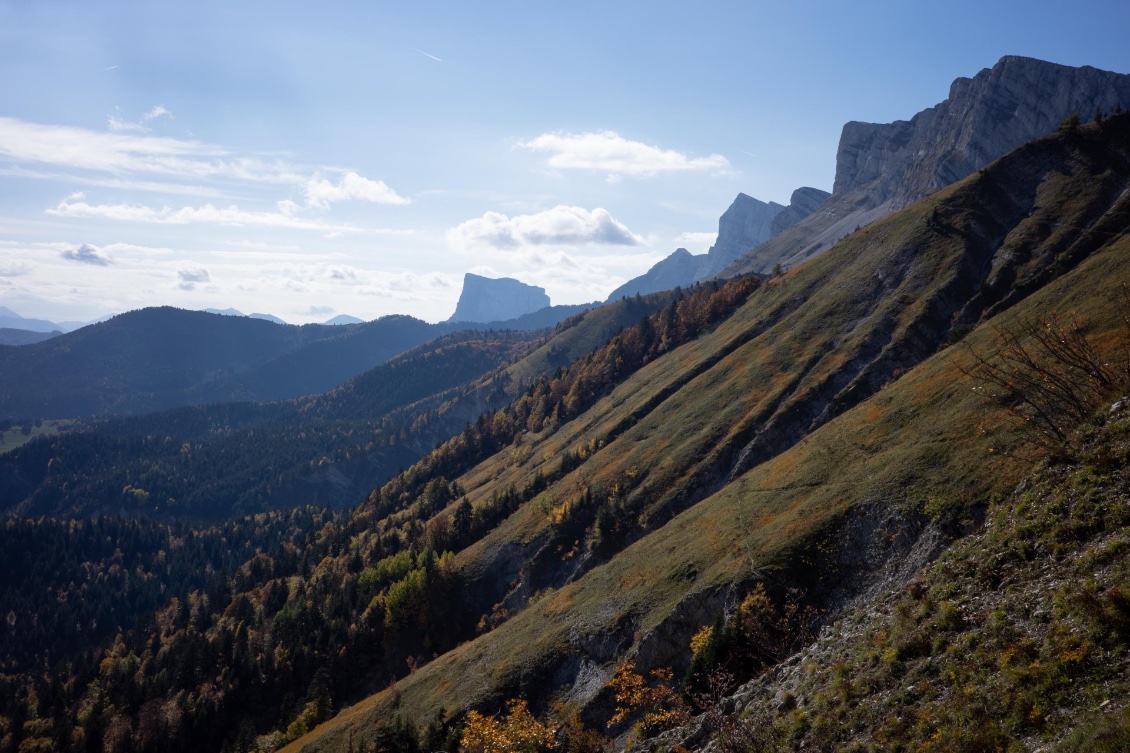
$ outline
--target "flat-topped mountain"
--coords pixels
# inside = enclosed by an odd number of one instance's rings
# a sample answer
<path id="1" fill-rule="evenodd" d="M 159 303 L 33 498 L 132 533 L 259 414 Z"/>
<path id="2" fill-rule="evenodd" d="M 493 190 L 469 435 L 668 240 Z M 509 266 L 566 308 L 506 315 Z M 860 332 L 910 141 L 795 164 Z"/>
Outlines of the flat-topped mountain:
<path id="1" fill-rule="evenodd" d="M 1077 111 L 1086 123 L 1097 110 L 1110 114 L 1119 108 L 1130 109 L 1130 75 L 1105 71 L 1090 67 L 1071 67 L 1025 57 L 1007 56 L 972 77 L 954 80 L 947 99 L 905 121 L 882 124 L 851 121 L 844 126 L 837 152 L 836 175 L 832 197 L 814 214 L 777 234 L 720 275 L 724 276 L 754 271 L 766 272 L 779 262 L 788 267 L 826 250 L 848 234 L 970 174 L 1022 144 L 1053 131 L 1070 114 Z"/>
<path id="2" fill-rule="evenodd" d="M 448 321 L 453 322 L 473 322 L 482 323 L 516 318 L 550 306 L 550 299 L 543 288 L 526 284 L 511 278 L 489 278 L 466 272 L 462 291 L 455 311 Z"/>

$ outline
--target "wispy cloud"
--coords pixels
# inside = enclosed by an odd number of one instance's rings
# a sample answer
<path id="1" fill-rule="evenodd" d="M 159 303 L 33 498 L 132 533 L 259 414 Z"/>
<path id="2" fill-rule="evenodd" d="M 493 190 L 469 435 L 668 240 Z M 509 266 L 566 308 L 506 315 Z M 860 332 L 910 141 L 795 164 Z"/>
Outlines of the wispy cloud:
<path id="1" fill-rule="evenodd" d="M 140 116 L 139 121 L 132 121 L 113 115 L 107 117 L 107 126 L 110 131 L 142 134 L 147 133 L 151 130 L 146 124 L 153 120 L 163 117 L 170 119 L 175 119 L 174 114 L 162 105 L 156 105 L 148 111 Z"/>
<path id="2" fill-rule="evenodd" d="M 511 217 L 495 212 L 487 212 L 480 218 L 470 219 L 447 232 L 447 243 L 455 249 L 466 250 L 477 248 L 514 249 L 526 246 L 561 245 L 609 245 L 632 246 L 641 244 L 642 240 L 602 208 L 587 210 L 583 208 L 561 205 L 538 213 Z"/>
<path id="3" fill-rule="evenodd" d="M 116 116 L 110 115 L 107 119 L 107 126 L 109 130 L 116 132 L 124 132 L 143 133 L 148 130 L 143 124 L 136 122 L 125 120 Z"/>
<path id="4" fill-rule="evenodd" d="M 126 133 L 104 133 L 76 127 L 37 124 L 0 116 L 0 156 L 18 163 L 46 164 L 107 173 L 144 173 L 197 178 L 224 178 L 261 182 L 302 184 L 308 178 L 280 161 L 270 162 L 254 158 L 234 156 L 227 149 L 197 141 Z"/>
<path id="5" fill-rule="evenodd" d="M 166 117 L 170 119 L 175 119 L 174 114 L 162 105 L 156 105 L 141 116 L 141 121 L 146 122 L 162 117 Z"/>
<path id="6" fill-rule="evenodd" d="M 108 266 L 113 262 L 112 258 L 102 250 L 85 243 L 77 247 L 65 250 L 61 252 L 60 256 L 66 260 L 100 266 Z"/>
<path id="7" fill-rule="evenodd" d="M 546 164 L 555 169 L 582 169 L 606 172 L 611 176 L 651 177 L 661 173 L 700 170 L 722 172 L 730 168 L 730 162 L 722 155 L 714 154 L 704 157 L 692 157 L 680 152 L 627 139 L 612 131 L 602 131 L 577 134 L 547 133 L 527 141 L 519 142 L 519 146 L 534 151 L 550 153 Z"/>
<path id="8" fill-rule="evenodd" d="M 47 213 L 56 216 L 72 218 L 97 218 L 121 221 L 182 225 L 196 223 L 206 223 L 241 226 L 249 225 L 321 231 L 352 231 L 356 229 L 348 226 L 332 225 L 279 212 L 259 212 L 243 210 L 236 206 L 218 207 L 209 203 L 198 207 L 187 206 L 179 208 L 166 207 L 156 208 L 139 204 L 103 204 L 93 205 L 86 202 L 83 193 L 69 195 L 53 209 L 48 209 Z"/>
<path id="9" fill-rule="evenodd" d="M 200 184 L 192 185 L 163 181 L 153 181 L 117 178 L 106 175 L 76 175 L 59 170 L 28 168 L 17 166 L 0 167 L 0 175 L 51 181 L 132 191 L 152 192 L 214 198 L 225 198 L 230 195 L 223 189 Z"/>
<path id="10" fill-rule="evenodd" d="M 197 221 L 278 226 L 340 232 L 354 229 L 301 217 L 310 210 L 326 210 L 339 201 L 362 201 L 385 205 L 407 205 L 411 201 L 381 180 L 370 179 L 353 170 L 296 165 L 283 160 L 236 154 L 221 146 L 194 140 L 149 135 L 145 123 L 174 116 L 167 108 L 158 104 L 142 115 L 140 123 L 109 117 L 110 133 L 75 127 L 37 124 L 0 116 L 0 174 L 44 179 L 154 193 L 193 195 L 222 200 L 236 195 L 263 198 L 263 193 L 286 185 L 288 192 L 304 194 L 303 203 L 289 199 L 273 202 L 275 211 L 249 211 L 232 206 L 222 210 L 212 204 L 175 210 L 118 203 L 96 205 L 69 200 L 48 212 L 62 217 L 97 216 L 112 219 L 180 224 Z"/>
<path id="11" fill-rule="evenodd" d="M 443 62 L 443 60 L 436 56 L 422 50 L 416 50 L 421 54 L 437 62 Z"/>

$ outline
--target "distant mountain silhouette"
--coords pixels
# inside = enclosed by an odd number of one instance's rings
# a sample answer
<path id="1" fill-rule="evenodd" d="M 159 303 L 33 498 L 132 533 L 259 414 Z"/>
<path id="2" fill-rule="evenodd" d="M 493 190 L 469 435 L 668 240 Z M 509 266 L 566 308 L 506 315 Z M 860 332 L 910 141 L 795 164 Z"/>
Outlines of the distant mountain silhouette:
<path id="1" fill-rule="evenodd" d="M 17 329 L 4 327 L 0 329 L 0 345 L 5 345 L 16 346 L 32 344 L 43 341 L 62 334 L 62 331 L 57 330 L 50 332 L 42 332 L 23 329 Z"/>
<path id="2" fill-rule="evenodd" d="M 530 330 L 553 326 L 587 306 L 548 307 L 511 321 L 480 323 L 429 323 L 408 316 L 394 315 L 347 326 L 287 325 L 239 315 L 223 315 L 165 307 L 136 310 L 43 342 L 13 347 L 0 345 L 0 418 L 66 418 L 99 415 L 130 415 L 201 403 L 276 400 L 325 392 L 394 356 L 431 339 L 460 330 Z"/>

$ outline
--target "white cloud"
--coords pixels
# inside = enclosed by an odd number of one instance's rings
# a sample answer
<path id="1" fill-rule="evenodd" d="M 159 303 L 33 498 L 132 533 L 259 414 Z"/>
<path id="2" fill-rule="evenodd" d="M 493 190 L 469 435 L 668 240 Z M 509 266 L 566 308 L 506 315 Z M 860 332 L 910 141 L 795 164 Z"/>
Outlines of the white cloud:
<path id="1" fill-rule="evenodd" d="M 110 114 L 107 119 L 107 126 L 110 131 L 119 132 L 142 133 L 148 133 L 151 129 L 145 124 L 157 118 L 164 117 L 174 119 L 173 114 L 161 104 L 152 108 L 141 116 L 138 122 L 130 121 Z"/>
<path id="2" fill-rule="evenodd" d="M 183 282 L 208 282 L 211 280 L 209 272 L 206 268 L 196 265 L 183 265 L 178 268 L 177 273 L 178 278 Z"/>
<path id="3" fill-rule="evenodd" d="M 142 133 L 147 130 L 145 126 L 140 123 L 124 120 L 112 115 L 107 118 L 107 126 L 109 130 L 117 132 L 127 132 Z"/>
<path id="4" fill-rule="evenodd" d="M 22 262 L 8 263 L 0 264 L 0 278 L 18 277 L 26 274 L 32 270 L 32 265 Z"/>
<path id="5" fill-rule="evenodd" d="M 510 217 L 496 212 L 487 212 L 482 217 L 469 220 L 448 231 L 447 240 L 451 247 L 461 250 L 477 248 L 514 249 L 530 246 L 555 245 L 611 245 L 636 246 L 643 241 L 601 207 L 590 211 L 583 208 L 560 205 L 551 209 L 533 214 Z"/>
<path id="6" fill-rule="evenodd" d="M 186 291 L 194 291 L 198 283 L 207 283 L 211 281 L 210 274 L 207 269 L 201 266 L 188 264 L 189 265 L 182 265 L 178 268 L 176 273 L 179 281 L 177 287 Z"/>
<path id="7" fill-rule="evenodd" d="M 141 119 L 144 123 L 160 117 L 166 117 L 170 119 L 175 119 L 175 116 L 167 109 L 162 105 L 157 105 L 141 116 Z"/>
<path id="8" fill-rule="evenodd" d="M 108 266 L 113 262 L 112 258 L 102 250 L 85 243 L 77 247 L 62 251 L 60 255 L 66 260 L 101 266 Z"/>
<path id="9" fill-rule="evenodd" d="M 347 173 L 335 184 L 326 179 L 317 177 L 310 179 L 306 187 L 307 206 L 326 210 L 331 203 L 349 200 L 361 200 L 379 204 L 402 205 L 410 203 L 410 199 L 400 196 L 382 181 L 368 179 L 352 171 Z"/>
<path id="10" fill-rule="evenodd" d="M 76 127 L 37 124 L 0 116 L 0 156 L 17 162 L 56 165 L 77 169 L 118 174 L 130 172 L 151 173 L 201 179 L 234 179 L 258 182 L 303 184 L 308 178 L 280 161 L 270 162 L 255 158 L 233 156 L 227 149 L 195 141 L 122 132 L 104 133 Z"/>
<path id="11" fill-rule="evenodd" d="M 155 192 L 213 198 L 226 198 L 230 196 L 226 191 L 218 188 L 201 185 L 191 185 L 169 182 L 121 179 L 111 177 L 70 174 L 64 172 L 30 169 L 18 166 L 0 167 L 0 175 L 53 181 L 133 191 Z"/>
<path id="12" fill-rule="evenodd" d="M 621 175 L 648 177 L 664 172 L 703 170 L 719 172 L 728 170 L 731 164 L 724 156 L 716 154 L 695 158 L 674 150 L 670 150 L 627 139 L 612 131 L 575 134 L 547 133 L 530 140 L 518 143 L 521 147 L 535 151 L 551 153 L 546 163 L 551 167 L 558 169 L 584 169 L 608 172 L 612 180 Z"/>
<path id="13" fill-rule="evenodd" d="M 166 205 L 159 209 L 145 205 L 127 204 L 93 205 L 85 202 L 83 194 L 72 194 L 54 208 L 46 210 L 48 214 L 70 218 L 97 218 L 124 221 L 180 225 L 196 223 L 206 223 L 241 226 L 262 226 L 324 231 L 353 231 L 352 227 L 331 225 L 279 212 L 258 212 L 243 210 L 234 204 L 224 208 L 208 204 L 197 207 L 188 206 L 175 209 Z"/>

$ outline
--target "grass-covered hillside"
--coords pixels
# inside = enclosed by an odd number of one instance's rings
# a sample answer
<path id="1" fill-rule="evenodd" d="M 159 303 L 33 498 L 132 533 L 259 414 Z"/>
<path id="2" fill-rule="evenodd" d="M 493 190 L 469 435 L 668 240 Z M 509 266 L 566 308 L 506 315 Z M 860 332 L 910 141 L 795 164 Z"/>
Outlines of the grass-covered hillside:
<path id="1" fill-rule="evenodd" d="M 812 645 L 791 660 L 736 692 L 725 721 L 710 726 L 725 750 L 904 751 L 1124 751 L 1130 743 L 1130 507 L 1130 399 L 1123 397 L 1110 406 L 1104 404 L 1095 420 L 1031 472 L 1012 492 L 981 502 L 987 513 L 983 529 L 955 544 L 936 561 L 893 590 L 882 590 L 836 618 Z"/>
<path id="2" fill-rule="evenodd" d="M 344 712 L 298 745 L 344 751 L 349 739 L 399 715 L 422 724 L 440 709 L 499 708 L 506 697 L 523 695 L 543 710 L 552 697 L 571 699 L 594 721 L 610 712 L 604 686 L 618 658 L 633 654 L 641 667 L 687 666 L 690 636 L 721 613 L 727 599 L 758 582 L 803 586 L 815 604 L 832 607 L 891 568 L 915 545 L 927 510 L 964 510 L 1012 487 L 1024 469 L 1007 458 L 1026 447 L 1008 420 L 990 411 L 965 372 L 975 366 L 974 352 L 993 352 L 1000 328 L 1043 315 L 1071 313 L 1103 349 L 1118 326 L 1128 247 L 1127 118 L 1034 141 L 964 181 L 855 235 L 826 254 L 765 286 L 716 329 L 639 369 L 591 409 L 564 424 L 539 427 L 455 479 L 473 505 L 485 505 L 506 489 L 540 489 L 533 498 L 454 560 L 483 612 L 485 633 L 421 667 L 390 690 Z"/>
<path id="3" fill-rule="evenodd" d="M 534 731 L 531 714 L 555 713 L 568 730 L 559 740 L 572 753 L 600 750 L 599 733 L 625 734 L 635 717 L 607 682 L 635 688 L 634 697 L 674 703 L 686 668 L 704 670 L 738 654 L 736 635 L 772 635 L 781 640 L 742 659 L 747 675 L 770 667 L 806 637 L 789 615 L 832 614 L 877 584 L 901 584 L 958 535 L 974 530 L 989 499 L 1014 489 L 1041 447 L 1022 421 L 1030 407 L 993 365 L 1040 332 L 1061 333 L 1100 360 L 1123 351 L 1125 285 L 1130 282 L 1130 120 L 1130 115 L 1049 136 L 1023 147 L 960 183 L 863 230 L 809 263 L 769 281 L 741 278 L 655 298 L 627 299 L 566 322 L 525 358 L 402 410 L 417 410 L 386 445 L 418 452 L 405 470 L 371 491 L 362 505 L 287 534 L 237 568 L 223 562 L 105 640 L 11 673 L 0 696 L 0 752 L 44 749 L 145 753 L 210 750 L 398 751 L 454 749 L 463 732 L 494 740 L 489 720 L 515 698 L 509 718 Z M 103 557 L 109 576 L 145 579 L 173 557 Z M 668 690 L 642 690 L 620 662 L 628 657 L 644 678 L 657 669 Z M 43 592 L 73 592 L 25 556 L 13 564 L 37 572 Z M 312 413 L 357 396 L 345 391 L 303 404 Z M 50 536 L 84 539 L 86 528 L 52 528 Z M 748 616 L 740 630 L 724 620 L 735 608 Z M 327 479 L 358 456 L 328 461 Z M 27 630 L 27 615 L 15 614 L 6 630 Z M 1079 390 L 1085 409 L 1098 392 Z M 1048 361 L 1037 348 L 1032 369 Z M 156 533 L 145 546 L 165 547 Z"/>

